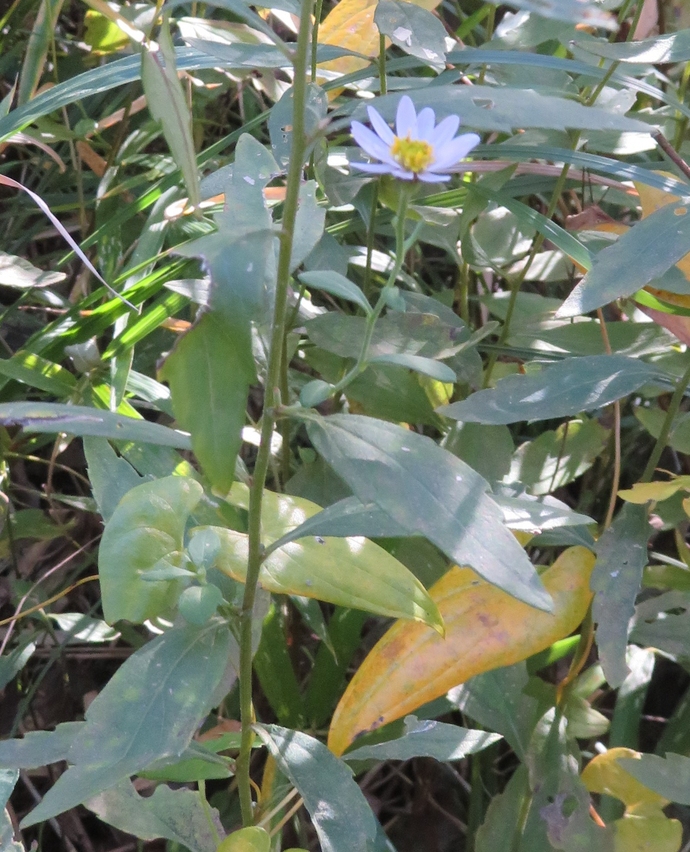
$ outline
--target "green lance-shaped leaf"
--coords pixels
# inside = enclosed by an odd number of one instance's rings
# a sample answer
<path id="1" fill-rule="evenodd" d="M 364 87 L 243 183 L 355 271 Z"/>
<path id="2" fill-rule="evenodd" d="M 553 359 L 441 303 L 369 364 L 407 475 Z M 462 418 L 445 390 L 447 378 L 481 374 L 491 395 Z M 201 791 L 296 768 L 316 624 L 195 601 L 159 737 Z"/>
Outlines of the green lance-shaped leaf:
<path id="1" fill-rule="evenodd" d="M 298 209 L 295 224 L 295 231 L 293 239 L 290 263 L 291 270 L 295 269 L 302 264 L 314 249 L 323 235 L 325 222 L 326 208 L 317 204 L 316 193 L 316 181 L 309 181 L 300 187 Z"/>
<path id="2" fill-rule="evenodd" d="M 646 506 L 625 504 L 615 521 L 603 534 L 596 545 L 597 559 L 591 579 L 591 588 L 595 593 L 592 609 L 592 616 L 597 625 L 596 640 L 604 673 L 611 687 L 619 687 L 627 676 L 626 651 L 628 642 L 629 624 L 635 610 L 635 600 L 641 584 L 643 571 L 647 563 L 647 544 L 651 531 L 647 518 Z"/>
<path id="3" fill-rule="evenodd" d="M 466 399 L 437 409 L 439 413 L 456 420 L 500 425 L 523 421 L 543 420 L 575 415 L 581 412 L 600 408 L 630 394 L 646 383 L 656 381 L 661 375 L 659 369 L 642 361 L 620 355 L 595 355 L 567 359 L 546 367 L 536 374 L 524 376 L 510 376 L 499 381 L 495 388 L 478 391 Z"/>
<path id="4" fill-rule="evenodd" d="M 661 276 L 687 254 L 687 250 L 690 239 L 690 200 L 686 199 L 663 207 L 636 224 L 626 232 L 611 246 L 599 252 L 591 269 L 582 281 L 578 283 L 558 312 L 557 316 L 566 317 L 584 314 L 601 307 L 621 297 L 629 296 Z"/>
<path id="5" fill-rule="evenodd" d="M 52 434 L 62 432 L 73 435 L 101 437 L 119 441 L 128 441 L 187 449 L 191 448 L 189 436 L 164 426 L 144 420 L 90 407 L 53 403 L 25 402 L 0 403 L 0 423 L 7 425 L 19 425 L 29 432 Z"/>
<path id="6" fill-rule="evenodd" d="M 450 761 L 459 760 L 470 754 L 476 753 L 503 738 L 500 734 L 490 733 L 429 720 L 418 720 L 416 716 L 410 715 L 404 719 L 405 730 L 403 735 L 396 739 L 352 750 L 343 758 L 347 761 L 365 759 L 388 760 L 408 760 L 414 757 L 430 757 L 440 761 Z"/>
<path id="7" fill-rule="evenodd" d="M 222 491 L 228 491 L 234 480 L 236 458 L 241 444 L 241 433 L 246 417 L 246 405 L 249 386 L 255 376 L 251 352 L 243 348 L 249 345 L 248 339 L 234 334 L 233 329 L 218 311 L 205 312 L 198 322 L 180 339 L 160 370 L 160 377 L 169 382 L 175 415 L 180 426 L 191 433 L 192 447 L 204 471 L 215 486 Z"/>
<path id="8" fill-rule="evenodd" d="M 257 731 L 266 744 L 281 770 L 298 790 L 310 815 L 320 841 L 323 852 L 373 852 L 377 847 L 378 825 L 369 805 L 347 766 L 319 741 L 303 733 L 273 725 L 261 726 Z"/>
<path id="9" fill-rule="evenodd" d="M 541 609 L 550 610 L 551 600 L 527 556 L 503 523 L 503 513 L 487 494 L 488 483 L 470 467 L 426 437 L 392 424 L 357 415 L 334 415 L 325 419 L 311 413 L 306 419 L 309 436 L 316 449 L 350 487 L 363 504 L 373 503 L 411 535 L 424 535 L 458 565 L 469 565 L 483 577 L 518 599 Z"/>
<path id="10" fill-rule="evenodd" d="M 667 753 L 665 758 L 645 753 L 638 758 L 622 758 L 617 761 L 625 770 L 642 784 L 670 801 L 685 805 L 690 805 L 690 758 L 673 753 Z"/>
<path id="11" fill-rule="evenodd" d="M 72 764 L 23 822 L 23 828 L 48 819 L 97 795 L 162 758 L 180 756 L 188 746 L 196 729 L 211 706 L 215 692 L 225 672 L 230 648 L 230 634 L 224 622 L 217 621 L 201 628 L 191 626 L 172 628 L 143 647 L 125 662 L 88 708 L 84 725 L 77 733 L 67 753 L 67 761 Z"/>
<path id="12" fill-rule="evenodd" d="M 352 282 L 343 275 L 332 270 L 315 270 L 303 273 L 299 276 L 300 280 L 310 288 L 321 290 L 339 298 L 349 301 L 357 305 L 367 314 L 371 314 L 372 308 L 359 286 Z"/>
<path id="13" fill-rule="evenodd" d="M 200 202 L 199 181 L 192 132 L 192 118 L 177 73 L 175 54 L 170 35 L 167 19 L 160 31 L 158 46 L 145 45 L 142 55 L 142 69 L 141 74 L 142 84 L 147 97 L 147 105 L 154 119 L 160 121 L 165 137 L 174 159 L 182 173 L 190 203 L 195 206 Z"/>
<path id="14" fill-rule="evenodd" d="M 669 64 L 690 61 L 690 29 L 684 29 L 679 31 L 632 42 L 611 43 L 592 39 L 576 43 L 579 48 L 599 56 L 620 62 L 629 63 Z"/>
<path id="15" fill-rule="evenodd" d="M 453 114 L 462 116 L 463 128 L 485 131 L 509 132 L 513 129 L 528 127 L 561 130 L 569 128 L 587 130 L 610 130 L 649 133 L 649 124 L 602 108 L 584 106 L 566 98 L 545 95 L 533 90 L 509 87 L 437 85 L 419 91 L 412 89 L 408 93 L 418 110 L 428 106 L 435 111 L 437 119 Z M 371 103 L 388 122 L 394 119 L 400 97 L 397 92 L 376 99 Z M 367 121 L 366 105 L 362 104 L 353 112 L 352 117 L 358 120 Z"/>
<path id="16" fill-rule="evenodd" d="M 106 525 L 99 551 L 99 570 L 102 593 L 104 617 L 110 624 L 122 618 L 137 623 L 172 610 L 181 591 L 180 579 L 164 579 L 146 580 L 146 574 L 168 566 L 181 568 L 185 526 L 189 515 L 201 498 L 203 490 L 199 483 L 188 477 L 169 476 L 137 486 L 126 493 Z"/>
<path id="17" fill-rule="evenodd" d="M 617 25 L 616 17 L 608 11 L 604 11 L 597 3 L 584 0 L 511 0 L 511 5 L 518 8 L 543 17 L 595 27 L 605 28 L 609 30 L 617 30 Z"/>

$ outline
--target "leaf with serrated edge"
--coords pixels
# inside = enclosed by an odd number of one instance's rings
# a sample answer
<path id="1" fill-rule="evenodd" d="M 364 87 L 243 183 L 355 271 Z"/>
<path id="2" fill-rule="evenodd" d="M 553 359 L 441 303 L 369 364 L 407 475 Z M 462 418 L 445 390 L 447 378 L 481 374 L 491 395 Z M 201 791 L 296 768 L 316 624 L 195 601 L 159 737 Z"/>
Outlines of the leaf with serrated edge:
<path id="1" fill-rule="evenodd" d="M 351 681 L 334 714 L 329 734 L 329 748 L 340 755 L 357 736 L 403 716 L 477 674 L 520 661 L 542 650 L 570 633 L 584 617 L 591 599 L 589 580 L 595 557 L 587 548 L 576 547 L 568 549 L 541 577 L 554 602 L 553 614 L 536 611 L 482 581 L 468 568 L 453 568 L 429 590 L 444 619 L 447 634 L 443 639 L 426 626 L 398 621 L 374 647 Z"/>

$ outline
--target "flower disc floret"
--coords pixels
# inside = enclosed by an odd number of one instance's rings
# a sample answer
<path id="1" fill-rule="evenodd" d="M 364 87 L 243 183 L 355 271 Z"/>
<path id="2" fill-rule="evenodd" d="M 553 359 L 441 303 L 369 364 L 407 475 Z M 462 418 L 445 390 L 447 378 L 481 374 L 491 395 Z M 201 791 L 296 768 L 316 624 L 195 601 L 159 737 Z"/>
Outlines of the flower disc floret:
<path id="1" fill-rule="evenodd" d="M 353 121 L 351 127 L 352 135 L 357 143 L 367 154 L 380 162 L 376 163 L 351 163 L 359 169 L 372 174 L 389 174 L 397 178 L 409 181 L 417 180 L 430 183 L 441 182 L 451 179 L 446 172 L 458 164 L 480 141 L 480 137 L 474 133 L 455 136 L 460 123 L 459 117 L 454 115 L 445 118 L 436 125 L 434 110 L 426 107 L 417 114 L 412 100 L 405 94 L 398 105 L 394 130 L 389 126 L 374 107 L 366 107 L 373 130 L 358 121 Z"/>

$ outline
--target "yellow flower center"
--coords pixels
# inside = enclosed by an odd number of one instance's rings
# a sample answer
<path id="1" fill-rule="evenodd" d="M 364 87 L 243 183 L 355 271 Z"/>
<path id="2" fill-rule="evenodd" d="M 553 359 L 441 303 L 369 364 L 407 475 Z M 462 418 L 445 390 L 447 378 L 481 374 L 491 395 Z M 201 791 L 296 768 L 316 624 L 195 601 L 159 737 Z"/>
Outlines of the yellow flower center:
<path id="1" fill-rule="evenodd" d="M 416 174 L 424 170 L 432 163 L 434 159 L 432 146 L 427 142 L 420 140 L 412 140 L 409 135 L 405 138 L 395 137 L 390 149 L 391 154 L 403 168 Z"/>

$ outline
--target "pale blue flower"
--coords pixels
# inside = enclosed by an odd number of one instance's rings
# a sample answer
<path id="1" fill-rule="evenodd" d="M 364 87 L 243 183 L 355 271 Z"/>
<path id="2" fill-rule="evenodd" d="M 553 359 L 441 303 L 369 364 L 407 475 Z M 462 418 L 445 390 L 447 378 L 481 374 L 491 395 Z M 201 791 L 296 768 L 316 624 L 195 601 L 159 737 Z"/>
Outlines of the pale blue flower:
<path id="1" fill-rule="evenodd" d="M 428 107 L 424 108 L 417 114 L 412 100 L 406 95 L 399 100 L 394 133 L 376 109 L 367 106 L 369 118 L 374 131 L 357 121 L 351 123 L 351 133 L 361 149 L 381 163 L 351 163 L 359 169 L 374 174 L 388 174 L 403 180 L 419 180 L 430 184 L 450 180 L 450 175 L 446 171 L 461 162 L 480 141 L 480 137 L 473 132 L 455 137 L 461 119 L 455 115 L 446 117 L 436 125 L 434 111 Z"/>

